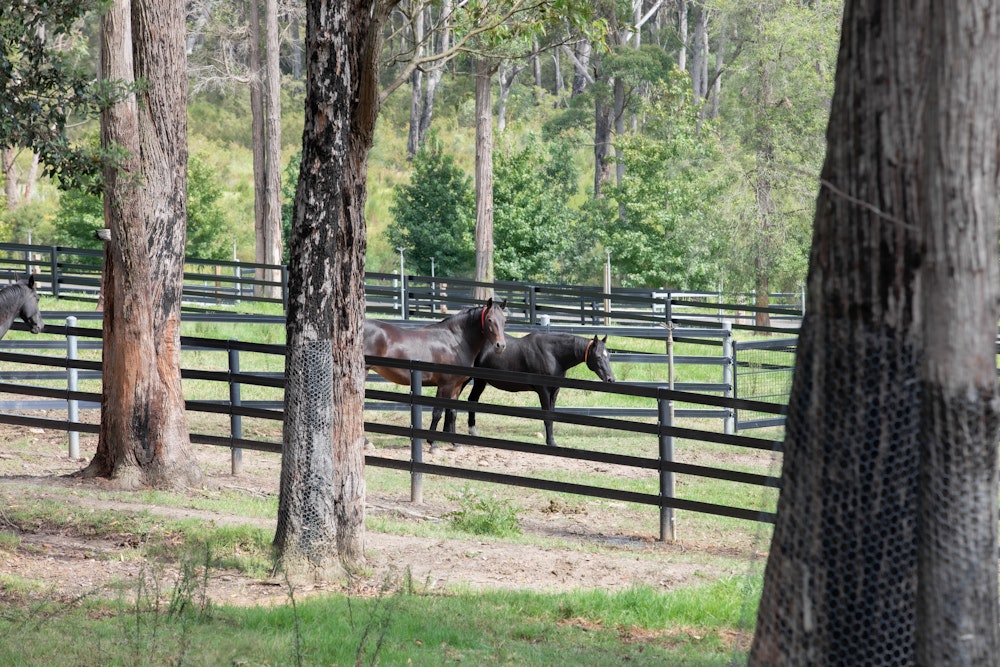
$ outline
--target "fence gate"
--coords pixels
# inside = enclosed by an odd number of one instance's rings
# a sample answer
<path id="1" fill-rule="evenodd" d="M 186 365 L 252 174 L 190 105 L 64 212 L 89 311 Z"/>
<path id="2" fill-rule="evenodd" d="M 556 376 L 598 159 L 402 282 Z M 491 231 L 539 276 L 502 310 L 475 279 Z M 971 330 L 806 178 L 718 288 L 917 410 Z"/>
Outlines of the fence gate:
<path id="1" fill-rule="evenodd" d="M 734 342 L 734 394 L 736 398 L 756 400 L 783 405 L 787 405 L 791 388 L 797 344 L 797 338 Z M 737 409 L 735 413 L 736 430 L 784 425 L 786 417 L 753 411 Z"/>

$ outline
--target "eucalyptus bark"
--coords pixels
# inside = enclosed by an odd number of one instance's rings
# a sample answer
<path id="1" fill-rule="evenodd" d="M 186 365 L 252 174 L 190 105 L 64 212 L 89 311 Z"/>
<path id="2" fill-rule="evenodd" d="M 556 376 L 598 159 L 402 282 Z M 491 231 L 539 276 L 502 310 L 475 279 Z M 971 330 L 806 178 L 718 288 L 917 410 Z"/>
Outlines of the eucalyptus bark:
<path id="1" fill-rule="evenodd" d="M 280 33 L 278 21 L 278 0 L 265 0 L 265 44 L 264 127 L 265 131 L 264 194 L 264 262 L 272 266 L 282 264 L 281 176 L 282 168 L 281 129 L 281 106 Z M 278 299 L 282 297 L 281 273 L 279 269 L 273 268 L 266 271 L 265 278 L 270 284 L 264 290 L 265 296 Z"/>
<path id="2" fill-rule="evenodd" d="M 102 18 L 102 79 L 127 83 L 146 81 L 140 97 L 130 94 L 102 112 L 102 145 L 124 148 L 122 162 L 105 170 L 105 213 L 112 236 L 105 253 L 104 351 L 101 426 L 96 454 L 81 476 L 109 476 L 123 487 L 179 487 L 201 483 L 201 473 L 191 453 L 180 375 L 180 315 L 186 215 L 186 73 L 184 49 L 185 21 L 183 2 L 116 0 Z"/>
<path id="3" fill-rule="evenodd" d="M 476 216 L 475 239 L 475 272 L 474 279 L 479 282 L 492 284 L 494 280 L 493 193 L 493 121 L 491 93 L 492 78 L 496 70 L 496 64 L 482 57 L 476 64 L 475 107 L 476 146 L 475 155 L 475 196 Z M 473 289 L 473 298 L 478 301 L 483 301 L 492 296 L 492 288 L 478 285 Z"/>
<path id="4" fill-rule="evenodd" d="M 1000 60 L 1000 16 L 993 2 L 978 0 L 957 8 L 941 1 L 931 3 L 929 21 L 930 43 L 938 45 L 933 59 L 924 122 L 920 227 L 926 249 L 922 270 L 925 352 L 920 376 L 924 387 L 922 417 L 920 545 L 917 630 L 918 664 L 938 667 L 997 664 L 1000 659 L 997 556 L 997 443 L 1000 412 L 995 367 L 998 312 L 997 200 L 1000 87 L 994 68 Z"/>
<path id="5" fill-rule="evenodd" d="M 991 71 L 999 56 L 997 14 L 988 0 L 967 3 L 960 10 L 942 0 L 929 0 L 903 5 L 875 0 L 847 1 L 810 261 L 806 314 L 800 335 L 784 448 L 781 494 L 749 665 L 755 666 L 869 664 L 896 665 L 983 665 L 997 662 L 997 405 L 995 367 L 997 272 L 997 83 Z"/>
<path id="6" fill-rule="evenodd" d="M 290 249 L 285 408 L 278 522 L 274 543 L 285 572 L 326 577 L 339 571 L 340 564 L 354 568 L 364 560 L 364 363 L 362 337 L 365 308 L 364 288 L 365 220 L 367 165 L 379 105 L 377 68 L 382 26 L 393 3 L 359 0 L 343 3 L 308 0 L 306 6 L 307 91 L 301 165 L 294 207 Z"/>

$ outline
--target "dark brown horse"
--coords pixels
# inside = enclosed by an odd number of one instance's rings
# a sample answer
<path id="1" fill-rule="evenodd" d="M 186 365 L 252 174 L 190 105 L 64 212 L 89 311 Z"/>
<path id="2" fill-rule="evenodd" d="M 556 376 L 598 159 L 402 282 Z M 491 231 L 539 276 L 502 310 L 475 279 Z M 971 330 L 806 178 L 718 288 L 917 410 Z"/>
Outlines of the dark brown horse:
<path id="1" fill-rule="evenodd" d="M 467 309 L 441 321 L 417 328 L 404 328 L 380 321 L 366 320 L 364 331 L 364 355 L 471 367 L 478 354 L 484 349 L 489 349 L 498 354 L 503 352 L 506 345 L 504 330 L 506 301 L 496 305 L 491 297 L 484 306 Z M 456 399 L 468 380 L 468 376 L 426 372 L 422 376 L 422 386 L 437 386 L 437 398 Z M 410 385 L 410 374 L 407 369 L 374 366 L 370 368 L 389 381 L 402 385 Z M 447 410 L 443 431 L 455 433 L 455 410 Z M 439 407 L 433 411 L 439 415 Z M 436 417 L 432 429 L 436 427 Z"/>
<path id="2" fill-rule="evenodd" d="M 39 307 L 39 299 L 33 273 L 28 278 L 7 286 L 0 289 L 0 337 L 6 334 L 15 319 L 19 317 L 29 326 L 31 333 L 36 334 L 43 330 L 44 326 Z"/>
<path id="3" fill-rule="evenodd" d="M 609 362 L 609 355 L 605 344 L 608 337 L 590 339 L 563 333 L 538 333 L 529 334 L 521 338 L 507 336 L 507 350 L 501 357 L 484 348 L 475 360 L 475 366 L 493 369 L 553 376 L 563 378 L 569 369 L 583 362 L 604 382 L 615 382 L 615 376 Z M 476 378 L 469 398 L 469 402 L 477 402 L 488 384 L 509 392 L 534 391 L 538 395 L 542 409 L 548 411 L 553 410 L 560 387 L 537 384 L 488 380 Z M 544 420 L 547 445 L 555 446 L 552 420 Z M 470 409 L 468 415 L 469 433 L 476 436 L 474 409 Z"/>

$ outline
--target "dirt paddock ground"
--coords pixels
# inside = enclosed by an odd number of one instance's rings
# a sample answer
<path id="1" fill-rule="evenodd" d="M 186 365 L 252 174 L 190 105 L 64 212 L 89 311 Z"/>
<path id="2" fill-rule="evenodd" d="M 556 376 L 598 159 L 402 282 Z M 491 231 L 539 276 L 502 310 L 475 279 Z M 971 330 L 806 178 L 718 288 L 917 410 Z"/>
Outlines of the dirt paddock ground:
<path id="1" fill-rule="evenodd" d="M 761 571 L 766 553 L 766 540 L 703 535 L 673 543 L 657 542 L 653 527 L 658 525 L 656 508 L 639 508 L 644 516 L 625 516 L 639 511 L 618 503 L 564 502 L 542 492 L 517 490 L 525 539 L 515 542 L 472 537 L 424 537 L 367 530 L 366 543 L 368 568 L 365 579 L 353 585 L 376 590 L 381 583 L 408 570 L 414 582 L 432 588 L 567 590 L 582 588 L 617 590 L 638 584 L 668 590 Z M 152 503 L 124 492 L 113 492 L 104 481 L 67 477 L 85 466 L 97 445 L 94 436 L 81 436 L 81 460 L 69 460 L 66 433 L 0 424 L 0 507 L 4 511 L 18 505 L 46 499 L 69 504 L 81 511 L 147 512 L 154 516 L 200 520 L 219 525 L 247 523 L 273 535 L 275 519 L 250 519 L 198 508 L 198 500 L 233 493 L 259 498 L 277 497 L 280 463 L 278 455 L 244 451 L 243 474 L 235 478 L 230 472 L 230 450 L 196 445 L 194 451 L 205 475 L 205 487 L 186 493 L 188 502 Z M 149 575 L 150 565 L 129 542 L 42 529 L 31 533 L 16 531 L 1 513 L 0 530 L 19 532 L 19 545 L 14 549 L 0 549 L 0 590 L 8 576 L 33 581 L 63 599 L 89 594 L 116 583 Z M 428 494 L 429 501 L 415 506 L 405 492 L 383 490 L 369 480 L 367 512 L 372 520 L 382 516 L 406 523 L 444 522 L 457 504 L 439 495 Z M 282 603 L 289 598 L 285 581 L 255 579 L 235 571 L 213 571 L 207 591 L 215 603 L 245 605 Z M 526 455 L 471 447 L 443 447 L 426 459 L 451 465 L 484 466 L 508 472 L 522 472 L 534 465 Z M 341 583 L 315 583 L 298 586 L 297 595 L 342 589 Z M 568 460 L 565 467 L 594 465 Z M 167 563 L 162 575 L 176 574 Z M 647 524 L 648 531 L 628 527 Z"/>

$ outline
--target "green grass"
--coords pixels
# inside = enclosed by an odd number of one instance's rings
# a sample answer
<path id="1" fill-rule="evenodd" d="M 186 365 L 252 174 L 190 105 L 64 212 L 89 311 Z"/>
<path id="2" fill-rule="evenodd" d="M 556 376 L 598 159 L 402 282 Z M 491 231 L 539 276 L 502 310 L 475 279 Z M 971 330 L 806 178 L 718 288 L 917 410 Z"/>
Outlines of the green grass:
<path id="1" fill-rule="evenodd" d="M 331 595 L 298 600 L 290 588 L 289 603 L 272 608 L 238 608 L 200 604 L 197 583 L 204 573 L 191 572 L 192 588 L 174 592 L 175 605 L 158 609 L 138 598 L 123 596 L 116 601 L 10 606 L 0 618 L 0 663 L 12 666 L 46 664 L 102 665 L 171 664 L 206 665 L 384 664 L 388 665 L 505 664 L 549 666 L 617 664 L 715 666 L 742 664 L 746 639 L 737 647 L 737 634 L 752 627 L 747 601 L 759 597 L 759 582 L 733 578 L 681 591 L 665 592 L 643 587 L 616 592 L 584 591 L 560 594 L 497 591 L 430 594 L 405 576 L 390 582 L 377 595 L 366 598 Z"/>

